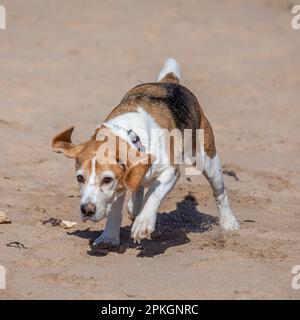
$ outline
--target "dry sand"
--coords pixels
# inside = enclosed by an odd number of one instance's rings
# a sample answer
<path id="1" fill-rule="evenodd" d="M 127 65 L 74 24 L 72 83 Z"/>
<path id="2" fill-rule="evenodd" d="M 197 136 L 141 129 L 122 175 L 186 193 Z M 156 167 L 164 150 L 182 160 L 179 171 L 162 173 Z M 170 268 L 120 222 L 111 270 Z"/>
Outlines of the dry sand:
<path id="1" fill-rule="evenodd" d="M 0 262 L 8 271 L 8 289 L 0 292 L 0 299 L 73 298 L 87 299 L 210 298 L 246 299 L 251 298 L 300 298 L 300 292 L 291 288 L 293 265 L 300 264 L 300 165 L 299 161 L 300 135 L 300 32 L 290 27 L 292 1 L 244 1 L 240 0 L 218 1 L 165 1 L 1 0 L 7 11 L 7 30 L 0 30 L 0 129 L 1 145 L 0 168 L 0 210 L 6 212 L 13 224 L 0 225 Z M 184 177 L 163 203 L 159 211 L 157 232 L 152 241 L 145 241 L 139 248 L 129 239 L 130 221 L 124 212 L 122 234 L 123 253 L 111 252 L 102 257 L 89 254 L 89 240 L 99 235 L 105 223 L 83 223 L 79 221 L 79 199 L 72 161 L 50 151 L 50 140 L 53 135 L 70 125 L 75 124 L 75 142 L 87 139 L 93 129 L 120 100 L 127 90 L 139 83 L 154 80 L 167 56 L 174 56 L 183 68 L 183 83 L 197 95 L 214 128 L 219 152 L 225 168 L 236 172 L 239 182 L 227 175 L 225 180 L 232 204 L 241 223 L 241 231 L 235 234 L 218 234 L 217 211 L 209 186 L 203 177 L 194 177 L 189 181 Z M 52 217 L 80 222 L 78 228 L 69 230 L 40 223 Z M 28 247 L 19 249 L 5 245 L 17 240 Z M 198 204 L 183 199 L 191 192 Z"/>

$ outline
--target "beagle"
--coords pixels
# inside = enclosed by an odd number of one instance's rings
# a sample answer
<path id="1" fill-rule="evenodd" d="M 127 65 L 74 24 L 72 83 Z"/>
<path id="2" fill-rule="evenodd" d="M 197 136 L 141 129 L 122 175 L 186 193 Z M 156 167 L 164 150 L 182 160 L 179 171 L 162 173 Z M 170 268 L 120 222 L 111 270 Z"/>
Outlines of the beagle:
<path id="1" fill-rule="evenodd" d="M 69 128 L 55 136 L 52 141 L 52 148 L 54 152 L 62 153 L 67 157 L 75 159 L 77 180 L 79 184 L 81 197 L 80 212 L 82 221 L 91 220 L 95 222 L 107 217 L 105 229 L 101 235 L 95 240 L 93 244 L 108 243 L 117 246 L 120 242 L 120 229 L 122 217 L 122 212 L 126 191 L 131 191 L 131 197 L 127 204 L 128 212 L 134 222 L 131 229 L 131 235 L 135 242 L 139 242 L 143 239 L 149 239 L 155 228 L 157 210 L 165 197 L 174 187 L 180 176 L 179 170 L 181 162 L 175 160 L 182 159 L 182 152 L 176 152 L 177 142 L 170 143 L 167 138 L 168 132 L 175 131 L 179 135 L 187 130 L 192 131 L 192 139 L 188 139 L 194 153 L 197 143 L 196 130 L 203 130 L 202 151 L 203 165 L 202 170 L 213 191 L 219 211 L 219 221 L 221 229 L 230 231 L 239 229 L 239 224 L 230 206 L 223 180 L 221 163 L 217 153 L 212 128 L 193 93 L 179 83 L 181 74 L 179 64 L 173 59 L 169 57 L 160 73 L 157 82 L 141 84 L 130 90 L 123 98 L 118 106 L 113 109 L 102 124 L 97 127 L 88 141 L 80 144 L 72 144 L 71 137 L 74 127 Z M 130 152 L 137 157 L 129 157 Z M 113 140 L 117 143 L 107 143 Z"/>

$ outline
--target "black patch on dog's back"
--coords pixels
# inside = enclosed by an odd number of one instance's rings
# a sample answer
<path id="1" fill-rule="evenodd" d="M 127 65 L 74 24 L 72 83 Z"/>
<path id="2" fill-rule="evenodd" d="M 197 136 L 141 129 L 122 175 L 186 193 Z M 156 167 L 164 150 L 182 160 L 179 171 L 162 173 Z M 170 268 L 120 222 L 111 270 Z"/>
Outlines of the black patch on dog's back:
<path id="1" fill-rule="evenodd" d="M 161 90 L 158 90 L 158 93 L 163 91 L 163 94 L 154 94 L 146 89 L 139 93 L 134 94 L 134 96 L 127 96 L 126 98 L 137 103 L 142 104 L 144 100 L 148 103 L 156 104 L 158 107 L 163 106 L 167 106 L 173 117 L 177 127 L 181 130 L 186 129 L 193 129 L 197 128 L 200 120 L 200 113 L 198 107 L 197 109 L 198 103 L 196 97 L 186 88 L 180 84 L 172 83 L 149 83 L 147 84 L 142 84 L 136 87 L 136 89 L 148 86 L 159 86 Z"/>
<path id="2" fill-rule="evenodd" d="M 177 127 L 181 130 L 188 128 L 194 128 L 195 116 L 194 118 L 195 111 L 191 103 L 191 98 L 189 94 L 187 94 L 187 89 L 182 86 L 177 84 L 171 83 L 162 84 L 165 88 L 167 92 L 166 103 L 173 116 Z"/>

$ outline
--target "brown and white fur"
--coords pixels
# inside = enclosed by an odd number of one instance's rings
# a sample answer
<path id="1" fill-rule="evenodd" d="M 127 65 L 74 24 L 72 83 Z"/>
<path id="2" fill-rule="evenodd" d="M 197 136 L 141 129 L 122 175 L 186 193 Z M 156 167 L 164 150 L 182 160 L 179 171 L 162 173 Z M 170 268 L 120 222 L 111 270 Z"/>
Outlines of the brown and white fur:
<path id="1" fill-rule="evenodd" d="M 126 190 L 132 192 L 127 208 L 130 215 L 134 221 L 131 230 L 131 235 L 136 243 L 143 239 L 149 239 L 155 228 L 157 210 L 165 196 L 173 189 L 180 175 L 179 166 L 170 161 L 165 140 L 163 135 L 151 135 L 151 129 L 166 129 L 170 131 L 174 129 L 204 129 L 204 161 L 203 172 L 213 191 L 219 211 L 219 221 L 221 229 L 230 231 L 239 229 L 239 224 L 230 206 L 223 180 L 221 163 L 216 150 L 212 127 L 203 112 L 195 96 L 186 88 L 179 84 L 180 76 L 180 68 L 176 61 L 170 57 L 166 62 L 159 75 L 157 82 L 138 85 L 126 94 L 119 105 L 107 116 L 104 123 L 97 128 L 91 138 L 86 142 L 76 145 L 72 143 L 71 138 L 74 126 L 53 137 L 52 147 L 55 152 L 63 152 L 67 157 L 75 159 L 77 179 L 80 187 L 81 195 L 81 220 L 87 220 L 98 221 L 107 216 L 105 229 L 101 236 L 95 240 L 94 244 L 107 243 L 118 245 L 120 241 L 120 228 L 122 217 L 122 212 Z M 99 161 L 95 155 L 106 139 L 98 139 L 99 133 L 101 137 L 116 136 L 130 148 L 135 148 L 127 134 L 129 130 L 133 130 L 138 136 L 144 147 L 139 153 L 141 157 L 137 162 L 132 162 L 128 159 L 123 159 L 120 150 L 116 149 L 116 162 L 111 164 Z M 146 187 L 148 192 L 143 194 Z"/>

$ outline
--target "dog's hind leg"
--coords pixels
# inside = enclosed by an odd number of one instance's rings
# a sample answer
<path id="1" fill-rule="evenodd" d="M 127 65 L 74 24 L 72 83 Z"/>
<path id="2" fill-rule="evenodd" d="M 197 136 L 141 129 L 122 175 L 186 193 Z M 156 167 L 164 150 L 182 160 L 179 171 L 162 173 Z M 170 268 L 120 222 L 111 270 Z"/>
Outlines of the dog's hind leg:
<path id="1" fill-rule="evenodd" d="M 141 186 L 136 192 L 132 192 L 131 196 L 127 204 L 127 208 L 129 216 L 130 216 L 131 220 L 134 220 L 140 211 L 142 207 L 144 195 L 144 187 Z"/>
<path id="2" fill-rule="evenodd" d="M 231 208 L 223 180 L 223 174 L 220 160 L 217 153 L 211 158 L 205 154 L 204 159 L 203 174 L 207 179 L 213 191 L 214 195 L 219 211 L 219 220 L 220 228 L 227 231 L 239 230 L 239 224 Z"/>

